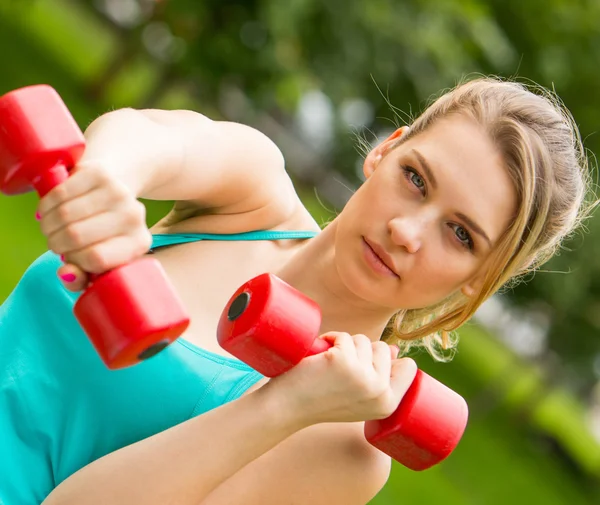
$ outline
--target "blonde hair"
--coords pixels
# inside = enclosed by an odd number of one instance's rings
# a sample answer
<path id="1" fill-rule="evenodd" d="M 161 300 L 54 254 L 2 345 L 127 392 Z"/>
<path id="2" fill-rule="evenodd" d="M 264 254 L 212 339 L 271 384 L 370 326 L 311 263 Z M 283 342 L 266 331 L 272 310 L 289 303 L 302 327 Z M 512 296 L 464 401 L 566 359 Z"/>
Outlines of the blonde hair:
<path id="1" fill-rule="evenodd" d="M 458 292 L 432 307 L 399 312 L 390 322 L 384 333 L 384 339 L 400 346 L 402 353 L 415 346 L 424 346 L 438 360 L 448 360 L 457 342 L 456 335 L 451 333 L 472 317 L 482 303 L 504 285 L 534 270 L 551 258 L 558 250 L 563 239 L 571 233 L 589 213 L 594 205 L 586 201 L 590 186 L 588 163 L 578 130 L 570 113 L 553 93 L 540 87 L 529 88 L 523 84 L 487 77 L 463 83 L 435 100 L 412 124 L 408 132 L 400 138 L 394 147 L 420 134 L 437 121 L 454 114 L 466 115 L 479 123 L 487 132 L 499 150 L 515 186 L 518 197 L 518 210 L 513 222 L 500 238 L 494 251 L 480 291 L 475 297 L 468 298 Z"/>

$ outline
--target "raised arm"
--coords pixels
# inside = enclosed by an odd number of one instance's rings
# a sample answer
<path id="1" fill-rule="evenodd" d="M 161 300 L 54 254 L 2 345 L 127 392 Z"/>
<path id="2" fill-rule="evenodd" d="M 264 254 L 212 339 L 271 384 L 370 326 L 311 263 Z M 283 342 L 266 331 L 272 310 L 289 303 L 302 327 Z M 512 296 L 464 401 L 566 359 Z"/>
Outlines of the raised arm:
<path id="1" fill-rule="evenodd" d="M 86 131 L 87 146 L 83 157 L 69 178 L 42 198 L 38 207 L 41 230 L 48 238 L 48 248 L 65 257 L 67 264 L 58 273 L 75 275 L 76 281 L 66 285 L 71 291 L 79 291 L 87 285 L 86 272 L 101 273 L 131 261 L 146 253 L 151 243 L 151 236 L 146 225 L 145 208 L 136 198 L 175 200 L 174 210 L 160 224 L 172 224 L 202 213 L 236 215 L 236 229 L 232 233 L 254 229 L 269 229 L 283 223 L 303 207 L 284 168 L 283 156 L 275 144 L 257 130 L 237 123 L 217 122 L 191 111 L 174 111 L 122 109 L 103 115 L 91 124 Z"/>
<path id="2" fill-rule="evenodd" d="M 343 488 L 349 485 L 354 497 L 347 505 L 363 505 L 386 480 L 379 469 L 364 474 L 365 480 L 359 478 L 359 470 L 375 465 L 382 469 L 381 459 L 375 458 L 356 442 L 355 433 L 346 430 L 336 433 L 332 430 L 318 434 L 314 425 L 338 421 L 349 422 L 386 417 L 394 410 L 414 378 L 417 368 L 412 360 L 404 359 L 392 362 L 388 346 L 382 342 L 372 343 L 363 335 L 336 334 L 334 347 L 325 353 L 305 359 L 292 370 L 274 379 L 262 388 L 240 399 L 99 459 L 80 470 L 58 486 L 45 501 L 43 505 L 99 504 L 156 505 L 170 503 L 181 505 L 198 505 L 215 493 L 206 503 L 213 505 L 228 503 L 226 489 L 216 490 L 247 465 L 265 455 L 262 468 L 292 472 L 287 481 L 294 494 L 289 500 L 268 503 L 298 504 L 298 493 L 310 493 L 310 504 L 317 505 L 338 501 L 349 494 Z M 309 443 L 304 454 L 297 443 L 268 457 L 270 451 L 295 433 Z M 257 468 L 237 482 L 249 482 L 249 476 L 258 474 L 262 480 L 249 487 L 256 499 L 266 494 L 263 476 L 255 472 Z M 308 465 L 318 461 L 321 466 L 315 473 L 331 481 L 331 486 L 310 487 L 311 475 L 316 470 Z M 352 478 L 352 483 L 339 477 L 345 474 Z M 232 499 L 240 494 L 231 489 Z"/>
<path id="3" fill-rule="evenodd" d="M 105 169 L 118 176 L 138 197 L 161 200 L 189 201 L 208 208 L 236 205 L 245 210 L 251 210 L 267 205 L 277 194 L 292 194 L 293 189 L 284 167 L 284 159 L 279 149 L 268 137 L 253 128 L 237 123 L 214 121 L 201 114 L 185 110 L 144 110 L 122 109 L 100 116 L 85 131 L 87 146 L 81 166 L 100 163 Z"/>

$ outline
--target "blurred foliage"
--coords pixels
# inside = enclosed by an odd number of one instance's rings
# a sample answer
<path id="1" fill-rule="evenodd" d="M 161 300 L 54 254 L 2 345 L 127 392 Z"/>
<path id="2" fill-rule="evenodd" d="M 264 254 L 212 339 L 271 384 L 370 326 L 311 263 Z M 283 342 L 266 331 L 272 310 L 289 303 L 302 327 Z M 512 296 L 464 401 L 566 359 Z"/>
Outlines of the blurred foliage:
<path id="1" fill-rule="evenodd" d="M 165 0 L 150 7 L 133 22 L 121 29 L 123 66 L 141 52 L 151 55 L 160 74 L 138 96 L 139 105 L 154 106 L 172 86 L 182 86 L 196 103 L 207 104 L 223 116 L 252 123 L 258 110 L 276 119 L 287 129 L 298 132 L 296 118 L 299 102 L 311 92 L 321 92 L 332 112 L 321 121 L 330 122 L 331 142 L 319 143 L 304 135 L 308 146 L 318 151 L 323 166 L 331 167 L 353 185 L 361 183 L 357 171 L 357 140 L 354 133 L 359 129 L 379 136 L 402 123 L 407 123 L 434 97 L 466 76 L 476 73 L 493 74 L 530 81 L 555 90 L 575 117 L 593 161 L 599 142 L 595 132 L 600 103 L 596 88 L 599 72 L 595 63 L 600 57 L 599 2 L 591 1 L 550 0 L 508 1 L 470 0 L 453 1 L 431 0 L 392 1 L 294 0 L 285 2 L 252 0 L 225 1 Z M 531 282 L 519 286 L 509 297 L 514 303 L 544 311 L 551 319 L 548 347 L 562 356 L 573 387 L 585 392 L 598 380 L 593 368 L 600 361 L 600 339 L 596 337 L 600 324 L 600 261 L 596 260 L 600 239 L 598 219 L 588 222 L 590 232 L 582 242 L 580 234 L 567 244 L 567 250 L 543 269 L 557 273 L 536 275 Z M 251 104 L 250 110 L 237 110 L 227 90 L 240 89 Z M 353 110 L 364 122 L 349 125 Z M 294 169 L 293 157 L 287 163 Z"/>
<path id="2" fill-rule="evenodd" d="M 0 76 L 0 92 L 43 81 L 56 87 L 83 128 L 105 110 L 124 106 L 196 109 L 212 117 L 252 123 L 280 142 L 290 171 L 307 206 L 320 222 L 327 221 L 352 188 L 360 184 L 356 131 L 365 131 L 368 142 L 411 120 L 432 98 L 472 73 L 524 77 L 556 91 L 576 118 L 591 155 L 599 149 L 594 125 L 600 110 L 600 97 L 595 91 L 600 72 L 599 2 L 588 0 L 447 0 L 364 1 L 318 0 L 0 0 L 0 43 L 4 69 Z M 600 322 L 600 222 L 595 218 L 586 223 L 590 233 L 576 235 L 563 253 L 543 269 L 570 274 L 541 272 L 506 296 L 513 304 L 545 313 L 551 320 L 547 350 L 533 362 L 520 358 L 478 327 L 464 329 L 460 351 L 452 367 L 433 363 L 425 356 L 416 357 L 422 367 L 466 397 L 471 409 L 471 422 L 463 440 L 448 462 L 418 475 L 395 465 L 392 479 L 373 503 L 449 504 L 599 503 L 600 449 L 587 428 L 585 408 L 568 390 L 586 394 L 599 379 L 600 343 L 596 336 Z M 0 300 L 8 294 L 28 264 L 46 248 L 32 221 L 36 202 L 34 194 L 14 199 L 0 199 L 0 221 L 6 246 L 0 249 Z M 302 126 L 298 115 L 309 99 L 321 108 L 313 109 L 314 131 Z M 149 223 L 154 221 L 168 209 L 168 202 L 147 202 Z M 313 186 L 329 198 L 324 207 L 314 196 Z"/>

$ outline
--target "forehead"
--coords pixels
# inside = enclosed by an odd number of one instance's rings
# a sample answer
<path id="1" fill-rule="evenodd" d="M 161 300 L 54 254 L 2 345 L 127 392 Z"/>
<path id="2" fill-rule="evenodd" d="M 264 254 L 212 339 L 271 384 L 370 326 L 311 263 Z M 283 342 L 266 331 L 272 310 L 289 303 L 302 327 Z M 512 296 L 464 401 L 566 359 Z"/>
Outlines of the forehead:
<path id="1" fill-rule="evenodd" d="M 461 212 L 472 218 L 482 227 L 494 242 L 507 227 L 516 210 L 516 190 L 500 153 L 487 133 L 475 120 L 465 116 L 454 115 L 437 121 L 424 132 L 407 141 L 404 146 L 408 153 L 418 151 L 429 164 L 438 182 L 440 197 L 456 212 Z"/>

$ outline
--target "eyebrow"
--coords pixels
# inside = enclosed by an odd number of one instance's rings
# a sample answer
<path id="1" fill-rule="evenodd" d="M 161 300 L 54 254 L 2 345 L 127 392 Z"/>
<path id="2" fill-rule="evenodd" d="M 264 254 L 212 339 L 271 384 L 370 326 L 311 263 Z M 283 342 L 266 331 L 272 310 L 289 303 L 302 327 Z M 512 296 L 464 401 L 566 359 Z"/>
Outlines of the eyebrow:
<path id="1" fill-rule="evenodd" d="M 492 248 L 492 243 L 490 239 L 481 227 L 467 216 L 461 213 L 454 214 L 460 219 L 466 223 L 472 230 L 486 240 L 490 248 Z"/>
<path id="2" fill-rule="evenodd" d="M 430 166 L 427 161 L 420 152 L 415 149 L 410 150 L 416 157 L 421 165 L 422 168 L 434 189 L 437 189 L 437 181 Z"/>
<path id="3" fill-rule="evenodd" d="M 411 152 L 412 152 L 418 160 L 422 168 L 434 189 L 437 189 L 437 181 L 429 164 L 420 152 L 413 148 Z M 488 244 L 491 249 L 492 247 L 492 243 L 489 237 L 481 227 L 469 217 L 461 213 L 455 213 L 456 216 L 467 224 L 472 230 L 483 238 Z"/>

